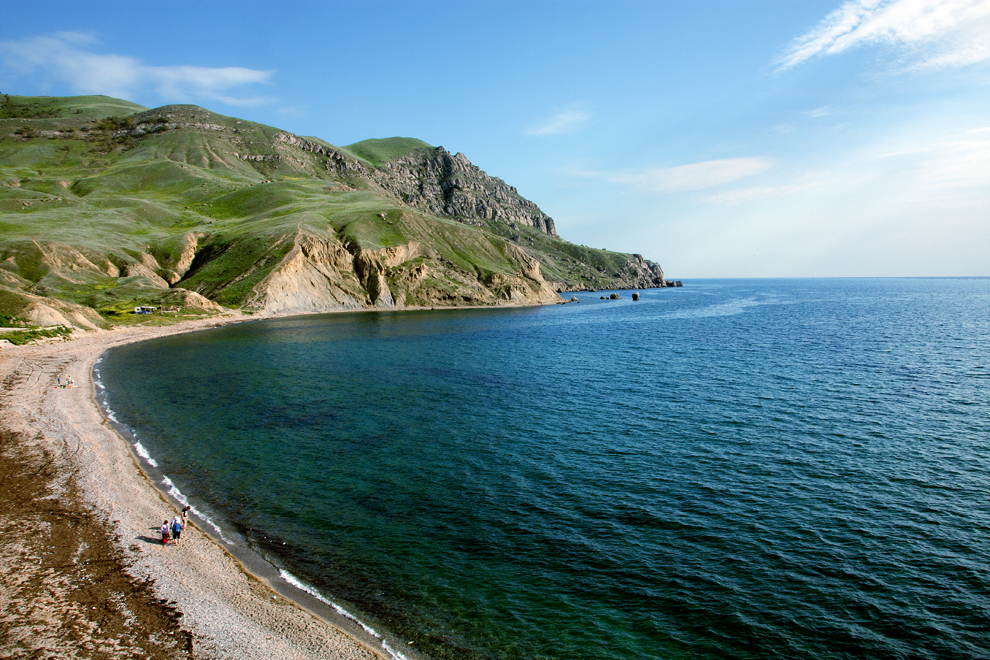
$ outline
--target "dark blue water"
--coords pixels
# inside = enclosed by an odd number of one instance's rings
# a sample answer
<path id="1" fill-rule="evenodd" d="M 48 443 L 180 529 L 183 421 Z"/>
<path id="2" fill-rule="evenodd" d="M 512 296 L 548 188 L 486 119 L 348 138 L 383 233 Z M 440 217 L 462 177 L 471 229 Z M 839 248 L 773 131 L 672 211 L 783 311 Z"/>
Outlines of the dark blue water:
<path id="1" fill-rule="evenodd" d="M 990 656 L 990 279 L 716 280 L 690 282 L 682 289 L 644 291 L 642 300 L 599 301 L 599 294 L 581 294 L 579 304 L 532 309 L 346 314 L 256 322 L 115 349 L 99 365 L 113 411 L 130 426 L 170 480 L 223 526 L 234 527 L 275 564 L 439 658 L 969 658 Z"/>

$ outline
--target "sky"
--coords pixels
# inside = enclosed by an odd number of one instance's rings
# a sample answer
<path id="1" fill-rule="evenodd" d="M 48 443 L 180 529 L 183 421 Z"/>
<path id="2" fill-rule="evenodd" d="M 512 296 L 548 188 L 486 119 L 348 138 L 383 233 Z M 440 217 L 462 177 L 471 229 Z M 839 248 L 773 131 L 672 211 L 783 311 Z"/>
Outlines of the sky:
<path id="1" fill-rule="evenodd" d="M 150 107 L 187 102 L 344 146 L 368 138 L 411 136 L 465 155 L 489 174 L 500 177 L 554 218 L 559 235 L 575 243 L 642 255 L 661 264 L 668 277 L 990 276 L 990 0 L 719 0 L 632 2 L 526 0 L 258 2 L 166 2 L 154 6 L 42 1 L 6 4 L 0 24 L 0 92 L 22 95 L 108 94 Z"/>

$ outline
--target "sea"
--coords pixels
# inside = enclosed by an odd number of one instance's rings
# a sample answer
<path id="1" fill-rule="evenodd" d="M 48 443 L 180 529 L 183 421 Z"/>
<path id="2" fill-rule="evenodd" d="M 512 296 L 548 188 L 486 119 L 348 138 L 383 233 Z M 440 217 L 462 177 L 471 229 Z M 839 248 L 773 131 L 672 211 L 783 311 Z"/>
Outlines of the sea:
<path id="1" fill-rule="evenodd" d="M 633 291 L 578 293 L 575 303 L 528 308 L 340 313 L 248 322 L 125 346 L 106 353 L 94 369 L 106 414 L 125 429 L 140 459 L 166 490 L 194 506 L 200 525 L 262 557 L 284 577 L 391 639 L 390 653 L 439 659 L 842 658 L 988 658 L 990 642 L 990 279 L 837 279 L 685 280 L 682 288 Z"/>

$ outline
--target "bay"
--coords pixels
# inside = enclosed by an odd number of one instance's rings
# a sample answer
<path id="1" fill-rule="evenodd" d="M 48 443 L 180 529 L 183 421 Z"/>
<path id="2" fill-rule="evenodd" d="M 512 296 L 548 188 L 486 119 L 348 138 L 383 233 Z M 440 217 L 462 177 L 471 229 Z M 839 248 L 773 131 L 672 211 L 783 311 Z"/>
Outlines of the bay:
<path id="1" fill-rule="evenodd" d="M 162 472 L 220 526 L 231 529 L 273 563 L 438 658 L 794 658 L 984 657 L 990 655 L 990 501 L 990 373 L 990 280 L 986 279 L 815 279 L 807 280 L 700 280 L 611 302 L 585 292 L 576 304 L 536 308 L 333 314 L 251 322 L 114 349 L 98 365 L 109 408 L 137 437 Z"/>

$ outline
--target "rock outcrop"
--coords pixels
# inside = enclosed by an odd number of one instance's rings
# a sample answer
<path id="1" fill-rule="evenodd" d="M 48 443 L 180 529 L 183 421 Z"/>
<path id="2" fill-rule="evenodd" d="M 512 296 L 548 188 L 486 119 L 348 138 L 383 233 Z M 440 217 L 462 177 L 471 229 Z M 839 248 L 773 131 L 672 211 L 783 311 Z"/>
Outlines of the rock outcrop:
<path id="1" fill-rule="evenodd" d="M 604 264 L 598 267 L 597 274 L 608 280 L 607 284 L 594 288 L 623 289 L 652 288 L 660 288 L 675 285 L 672 281 L 664 279 L 664 274 L 660 265 L 645 259 L 640 254 L 632 254 L 617 267 L 611 267 Z M 565 283 L 557 283 L 558 291 L 588 290 L 588 286 L 576 285 L 569 285 Z"/>
<path id="2" fill-rule="evenodd" d="M 256 286 L 244 306 L 275 313 L 306 311 L 321 312 L 362 308 L 366 297 L 353 268 L 353 257 L 336 238 L 330 237 L 297 236 L 293 248 L 273 270 Z"/>
<path id="3" fill-rule="evenodd" d="M 211 312 L 215 313 L 223 311 L 223 307 L 217 303 L 195 292 L 182 288 L 174 288 L 157 300 L 162 306 L 186 308 L 207 312 Z"/>
<path id="4" fill-rule="evenodd" d="M 543 278 L 539 263 L 517 248 L 507 254 L 516 267 L 513 273 L 490 273 L 473 277 L 448 262 L 439 255 L 417 242 L 374 250 L 341 243 L 337 237 L 301 233 L 296 237 L 294 247 L 274 269 L 256 286 L 244 306 L 272 313 L 303 311 L 323 312 L 373 307 L 379 309 L 472 304 L 493 305 L 501 303 L 532 304 L 558 302 L 560 298 L 554 287 Z"/>
<path id="5" fill-rule="evenodd" d="M 274 146 L 288 145 L 323 158 L 326 172 L 339 177 L 357 176 L 371 180 L 405 204 L 433 214 L 452 217 L 469 223 L 476 220 L 494 220 L 534 227 L 552 236 L 557 236 L 553 220 L 539 209 L 537 205 L 519 195 L 518 190 L 496 177 L 492 177 L 473 164 L 461 153 L 452 155 L 442 147 L 417 150 L 406 156 L 382 163 L 378 168 L 369 167 L 331 147 L 285 132 L 275 135 Z M 286 156 L 277 153 L 261 156 L 237 155 L 244 160 L 284 160 Z"/>
<path id="6" fill-rule="evenodd" d="M 633 253 L 630 258 L 616 276 L 620 279 L 620 284 L 614 288 L 650 288 L 667 286 L 663 271 L 660 265 L 645 259 L 639 254 Z"/>
<path id="7" fill-rule="evenodd" d="M 23 291 L 19 291 L 0 285 L 0 305 L 10 315 L 21 319 L 30 325 L 43 326 L 59 326 L 76 327 L 90 330 L 98 328 L 104 321 L 92 308 L 52 298 L 40 296 Z"/>
<path id="8" fill-rule="evenodd" d="M 532 202 L 522 197 L 517 190 L 500 179 L 490 176 L 473 164 L 461 153 L 452 155 L 441 146 L 431 150 L 420 150 L 404 157 L 386 163 L 370 174 L 374 181 L 401 201 L 420 210 L 464 220 L 496 220 L 534 227 L 551 236 L 556 236 L 553 220 L 545 214 Z"/>

